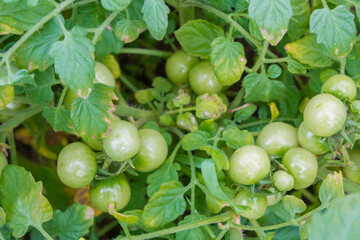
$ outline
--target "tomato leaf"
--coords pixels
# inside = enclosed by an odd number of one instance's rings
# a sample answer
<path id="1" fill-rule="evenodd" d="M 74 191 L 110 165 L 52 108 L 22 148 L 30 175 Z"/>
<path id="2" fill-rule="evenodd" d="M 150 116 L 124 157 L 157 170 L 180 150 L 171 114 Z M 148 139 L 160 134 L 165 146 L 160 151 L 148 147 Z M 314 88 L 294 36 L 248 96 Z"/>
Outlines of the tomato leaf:
<path id="1" fill-rule="evenodd" d="M 1 204 L 7 216 L 7 223 L 13 231 L 13 236 L 17 238 L 24 236 L 30 226 L 32 226 L 38 229 L 42 229 L 42 224 L 52 218 L 53 214 L 52 208 L 48 201 L 42 194 L 43 187 L 41 182 L 35 182 L 35 181 L 30 172 L 28 172 L 22 167 L 12 165 L 8 165 L 3 170 L 1 176 L 0 190 L 1 198 Z"/>
<path id="2" fill-rule="evenodd" d="M 294 218 L 295 216 L 295 214 L 300 213 L 305 211 L 307 207 L 305 203 L 300 199 L 292 195 L 287 195 L 283 197 L 282 202 L 283 205 L 286 211 L 290 213 L 291 217 Z"/>
<path id="3" fill-rule="evenodd" d="M 48 222 L 44 224 L 45 230 L 49 232 L 54 236 L 58 236 L 62 240 L 77 240 L 81 237 L 89 233 L 89 229 L 94 223 L 94 210 L 87 206 L 76 203 L 67 208 L 65 212 L 61 212 L 60 210 L 56 210 L 52 219 Z"/>
<path id="4" fill-rule="evenodd" d="M 68 132 L 72 134 L 74 134 L 74 130 L 73 123 L 70 117 L 70 111 L 66 110 L 62 107 L 44 107 L 43 110 L 42 114 L 44 118 L 48 121 L 55 131 L 63 131 Z"/>
<path id="5" fill-rule="evenodd" d="M 296 117 L 298 113 L 298 108 L 300 103 L 301 95 L 299 90 L 293 85 L 291 85 L 286 87 L 286 89 L 284 97 L 279 99 L 279 105 L 280 114 L 281 116 Z"/>
<path id="6" fill-rule="evenodd" d="M 24 84 L 24 88 L 26 95 L 30 101 L 34 104 L 39 104 L 41 105 L 51 103 L 53 99 L 53 93 L 51 87 L 56 81 L 54 74 L 54 70 L 52 66 L 45 71 L 43 72 L 36 71 L 34 72 L 35 76 L 35 80 L 36 86 L 34 86 L 30 84 Z"/>
<path id="7" fill-rule="evenodd" d="M 215 164 L 217 172 L 219 172 L 224 169 L 224 170 L 228 170 L 229 168 L 229 161 L 227 156 L 225 152 L 222 150 L 214 146 L 210 145 L 205 145 L 200 147 L 200 150 L 206 151 L 207 154 L 210 155 Z"/>
<path id="8" fill-rule="evenodd" d="M 355 43 L 356 35 L 356 27 L 354 21 L 354 16 L 351 12 L 347 10 L 345 6 L 341 5 L 331 10 L 328 8 L 318 9 L 312 12 L 310 19 L 310 32 L 315 33 L 316 37 L 318 43 L 323 43 L 327 48 L 330 53 L 338 58 L 343 58 L 350 52 L 352 48 Z"/>
<path id="9" fill-rule="evenodd" d="M 236 122 L 241 122 L 248 119 L 249 118 L 256 112 L 257 108 L 257 106 L 253 104 L 251 104 L 235 112 L 234 118 Z"/>
<path id="10" fill-rule="evenodd" d="M 290 0 L 251 0 L 249 6 L 248 10 L 249 12 L 249 16 L 259 27 L 262 35 L 264 39 L 269 40 L 270 44 L 274 46 L 278 44 L 288 29 L 289 22 L 292 15 L 292 10 Z"/>
<path id="11" fill-rule="evenodd" d="M 206 227 L 199 227 L 179 232 L 176 233 L 176 239 L 179 240 L 185 240 L 192 239 L 201 240 L 205 240 L 210 239 L 210 237 L 208 233 L 205 228 Z M 185 216 L 184 220 L 180 221 L 178 225 L 180 226 L 184 224 L 188 224 L 193 222 L 206 219 L 206 217 L 197 213 L 193 213 L 195 214 L 192 214 Z"/>
<path id="12" fill-rule="evenodd" d="M 6 214 L 3 209 L 3 208 L 0 207 L 0 227 L 4 225 L 5 225 L 6 221 Z"/>
<path id="13" fill-rule="evenodd" d="M 202 131 L 195 131 L 197 132 L 190 133 L 186 135 L 182 138 L 182 148 L 186 151 L 190 151 L 198 149 L 202 146 L 207 144 L 208 140 L 209 142 L 210 135 L 208 132 Z"/>
<path id="14" fill-rule="evenodd" d="M 14 87 L 12 86 L 0 86 L 0 111 L 5 109 L 6 105 L 13 101 L 14 97 Z"/>
<path id="15" fill-rule="evenodd" d="M 234 149 L 237 149 L 243 146 L 248 145 L 254 145 L 254 139 L 253 135 L 246 130 L 240 130 L 236 127 L 230 125 L 223 131 L 222 136 L 226 142 L 226 144 L 230 147 Z"/>
<path id="16" fill-rule="evenodd" d="M 175 32 L 175 36 L 184 50 L 193 55 L 205 58 L 209 57 L 211 52 L 211 44 L 214 39 L 224 36 L 223 29 L 207 21 L 199 19 L 200 20 L 193 20 L 188 22 Z"/>
<path id="17" fill-rule="evenodd" d="M 227 107 L 223 102 L 221 98 L 216 94 L 211 94 L 204 93 L 206 94 L 201 95 L 196 98 L 196 115 L 198 118 L 205 119 L 216 119 L 226 112 L 227 108 Z"/>
<path id="18" fill-rule="evenodd" d="M 143 14 L 143 18 L 146 23 L 147 27 L 148 28 L 150 33 L 156 40 L 160 40 L 164 38 L 168 25 L 168 15 L 170 12 L 170 10 L 165 3 L 164 0 L 145 0 L 144 4 L 141 10 Z"/>
<path id="19" fill-rule="evenodd" d="M 143 221 L 145 225 L 150 228 L 157 228 L 162 226 L 175 220 L 179 216 L 185 212 L 186 204 L 184 197 L 185 189 L 181 183 L 177 181 L 172 181 L 170 182 L 164 183 L 160 186 L 160 190 L 158 192 L 154 193 L 144 208 L 143 215 Z"/>
<path id="20" fill-rule="evenodd" d="M 289 27 L 288 29 L 287 36 L 289 37 L 290 41 L 294 41 L 298 39 L 302 36 L 304 35 L 308 28 L 310 16 L 310 8 L 309 1 L 307 0 L 290 0 L 291 4 L 292 11 L 293 13 L 289 23 Z"/>
<path id="21" fill-rule="evenodd" d="M 129 43 L 134 41 L 139 37 L 140 33 L 141 33 L 146 30 L 146 23 L 142 20 L 134 20 L 132 21 L 127 19 L 123 19 L 123 20 L 118 21 L 116 25 L 115 32 L 116 36 L 120 39 L 125 43 Z"/>
<path id="22" fill-rule="evenodd" d="M 338 198 L 344 197 L 344 193 L 343 180 L 342 173 L 341 171 L 339 172 L 335 172 L 332 174 L 328 174 L 327 176 L 323 181 L 320 187 L 319 194 L 319 198 L 322 203 L 325 204 L 329 203 L 334 200 Z"/>
<path id="23" fill-rule="evenodd" d="M 101 4 L 105 9 L 110 11 L 123 10 L 128 7 L 132 0 L 123 0 L 119 1 L 115 0 L 101 0 Z"/>

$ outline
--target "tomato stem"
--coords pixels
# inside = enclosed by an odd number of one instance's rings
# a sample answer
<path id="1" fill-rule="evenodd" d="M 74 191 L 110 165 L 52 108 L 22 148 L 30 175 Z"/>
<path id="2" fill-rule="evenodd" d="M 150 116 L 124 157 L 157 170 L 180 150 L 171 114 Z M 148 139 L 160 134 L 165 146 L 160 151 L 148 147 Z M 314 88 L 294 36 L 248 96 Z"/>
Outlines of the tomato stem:
<path id="1" fill-rule="evenodd" d="M 134 48 L 122 48 L 120 52 L 122 54 L 134 54 L 147 55 L 151 56 L 162 57 L 167 58 L 171 56 L 174 53 L 165 51 L 153 49 Z"/>

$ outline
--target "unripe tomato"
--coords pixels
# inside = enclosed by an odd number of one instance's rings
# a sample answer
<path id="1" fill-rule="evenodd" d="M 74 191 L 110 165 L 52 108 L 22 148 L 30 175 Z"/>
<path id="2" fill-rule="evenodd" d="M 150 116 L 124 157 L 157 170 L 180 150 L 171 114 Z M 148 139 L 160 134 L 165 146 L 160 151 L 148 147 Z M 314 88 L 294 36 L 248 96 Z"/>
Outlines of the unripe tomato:
<path id="1" fill-rule="evenodd" d="M 274 186 L 280 191 L 290 191 L 294 186 L 294 179 L 291 175 L 284 171 L 280 170 L 274 173 L 273 178 Z"/>
<path id="2" fill-rule="evenodd" d="M 253 145 L 246 145 L 236 150 L 232 156 L 230 160 L 228 173 L 231 179 L 235 182 L 242 184 L 249 185 L 254 184 L 265 177 L 269 173 L 270 169 L 270 161 L 265 151 L 261 148 L 257 146 Z"/>
<path id="3" fill-rule="evenodd" d="M 93 151 L 83 143 L 76 142 L 68 145 L 62 149 L 58 157 L 57 168 L 57 172 L 60 179 L 64 184 L 70 187 L 75 188 L 81 188 L 89 184 L 94 178 L 96 173 L 97 167 L 97 163 Z"/>
<path id="4" fill-rule="evenodd" d="M 198 58 L 190 55 L 186 52 L 182 50 L 175 52 L 171 57 L 167 59 L 165 67 L 166 74 L 169 80 L 174 83 L 177 84 L 182 84 L 187 82 L 191 68 L 199 61 Z"/>
<path id="5" fill-rule="evenodd" d="M 311 132 L 317 136 L 328 137 L 333 135 L 340 131 L 344 124 L 346 119 L 346 112 L 345 105 L 337 98 L 332 95 L 328 94 L 318 94 L 309 101 L 305 109 L 304 114 L 304 121 L 307 127 Z"/>
<path id="6" fill-rule="evenodd" d="M 94 186 L 91 186 L 89 191 L 90 193 L 90 197 L 91 201 L 96 208 L 104 212 L 108 212 L 109 205 L 113 203 L 115 206 L 117 211 L 119 211 L 127 205 L 129 201 L 131 196 L 131 192 L 129 184 L 124 175 L 121 174 L 114 177 L 110 177 L 100 181 L 96 181 Z"/>
<path id="7" fill-rule="evenodd" d="M 137 128 L 129 122 L 121 120 L 114 120 L 112 123 L 112 128 L 108 135 L 103 139 L 103 147 L 107 155 L 112 159 L 118 161 L 123 161 L 128 160 L 135 156 L 138 152 L 140 148 L 140 144 L 141 142 Z"/>
<path id="8" fill-rule="evenodd" d="M 140 149 L 139 151 L 133 160 L 134 165 L 136 170 L 142 172 L 150 172 L 156 169 L 163 164 L 167 156 L 168 152 L 168 147 L 166 142 L 164 138 L 158 131 L 151 129 L 143 129 L 139 131 L 141 143 Z"/>
<path id="9" fill-rule="evenodd" d="M 280 192 L 279 191 L 276 195 L 275 192 L 274 194 L 275 190 L 274 188 L 270 188 L 271 192 L 273 192 L 273 194 L 269 195 L 266 196 L 267 202 L 267 206 L 271 206 L 277 204 L 282 198 L 282 196 Z"/>
<path id="10" fill-rule="evenodd" d="M 317 161 L 315 157 L 312 153 L 307 150 L 303 148 L 294 148 L 285 153 L 282 159 L 282 163 L 293 177 L 294 179 L 294 189 L 304 189 L 310 186 L 315 180 L 317 175 L 318 165 Z"/>
<path id="11" fill-rule="evenodd" d="M 256 144 L 265 150 L 268 155 L 278 157 L 283 155 L 290 149 L 298 146 L 297 129 L 292 126 L 288 124 L 280 122 L 276 122 L 269 124 L 262 129 L 259 134 L 257 140 Z"/>
<path id="12" fill-rule="evenodd" d="M 355 98 L 357 93 L 357 89 L 355 84 L 353 80 L 349 77 L 345 75 L 341 74 L 339 74 L 331 77 L 327 80 L 325 82 L 322 86 L 321 91 L 333 95 L 338 98 L 344 100 L 342 99 L 347 99 L 352 102 Z"/>
<path id="13" fill-rule="evenodd" d="M 258 219 L 264 215 L 266 211 L 267 207 L 267 201 L 266 197 L 259 197 L 255 196 L 253 197 L 251 196 L 251 192 L 247 190 L 242 190 L 236 195 L 235 199 L 235 203 L 241 205 L 245 205 L 250 207 L 250 209 L 245 211 L 240 215 L 249 219 Z"/>
<path id="14" fill-rule="evenodd" d="M 210 62 L 208 61 L 202 61 L 198 63 L 191 69 L 189 76 L 189 81 L 191 88 L 196 94 L 201 95 L 205 93 L 218 93 L 222 90 L 223 86 L 221 83 L 219 83 L 216 77 L 213 69 Z"/>
<path id="15" fill-rule="evenodd" d="M 1 173 L 3 169 L 7 164 L 8 166 L 8 162 L 6 157 L 4 153 L 0 151 L 0 175 L 1 177 Z"/>
<path id="16" fill-rule="evenodd" d="M 317 155 L 322 154 L 323 154 L 329 151 L 329 147 L 327 143 L 327 138 L 314 135 L 311 131 L 308 130 L 304 122 L 302 122 L 298 130 L 298 138 L 300 145 L 304 148 Z"/>
<path id="17" fill-rule="evenodd" d="M 13 101 L 11 102 L 5 106 L 5 110 L 15 111 L 19 111 L 25 108 L 26 106 L 26 104 L 21 103 Z M 1 114 L 1 110 L 0 112 L 0 122 L 4 122 L 12 118 L 10 117 L 12 116 L 6 115 Z"/>
<path id="18" fill-rule="evenodd" d="M 360 150 L 350 150 L 349 153 L 350 161 L 351 161 L 349 165 L 342 168 L 344 175 L 344 177 L 351 181 L 355 183 L 360 184 Z"/>

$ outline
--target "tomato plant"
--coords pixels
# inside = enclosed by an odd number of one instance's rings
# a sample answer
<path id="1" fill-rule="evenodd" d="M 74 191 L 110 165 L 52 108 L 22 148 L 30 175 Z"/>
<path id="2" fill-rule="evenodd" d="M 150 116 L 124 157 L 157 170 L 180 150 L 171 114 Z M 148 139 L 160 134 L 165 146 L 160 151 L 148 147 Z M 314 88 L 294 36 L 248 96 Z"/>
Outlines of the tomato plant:
<path id="1" fill-rule="evenodd" d="M 0 0 L 0 240 L 25 239 L 33 240 L 126 239 L 217 239 L 358 239 L 358 224 L 360 193 L 359 169 L 360 133 L 360 95 L 358 91 L 360 75 L 359 2 L 354 0 L 220 0 Z"/>

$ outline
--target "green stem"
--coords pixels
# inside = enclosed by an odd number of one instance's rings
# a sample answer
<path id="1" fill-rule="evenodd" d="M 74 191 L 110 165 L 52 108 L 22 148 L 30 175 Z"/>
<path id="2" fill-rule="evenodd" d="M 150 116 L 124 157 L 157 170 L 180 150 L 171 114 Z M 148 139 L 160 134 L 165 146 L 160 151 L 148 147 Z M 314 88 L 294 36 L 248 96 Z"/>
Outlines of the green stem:
<path id="1" fill-rule="evenodd" d="M 138 119 L 143 118 L 147 119 L 149 121 L 156 120 L 156 115 L 151 111 L 134 108 L 126 105 L 116 105 L 116 107 L 115 114 L 128 117 L 130 116 Z"/>
<path id="2" fill-rule="evenodd" d="M 124 83 L 131 91 L 135 93 L 136 92 L 138 91 L 138 88 L 134 85 L 133 84 L 129 79 L 122 74 L 119 77 L 122 83 Z"/>
<path id="3" fill-rule="evenodd" d="M 222 240 L 225 235 L 229 230 L 230 229 L 226 228 L 222 230 L 218 235 L 215 240 Z"/>
<path id="4" fill-rule="evenodd" d="M 120 224 L 124 231 L 127 238 L 128 239 L 133 239 L 131 235 L 127 226 L 127 224 L 121 223 Z"/>
<path id="5" fill-rule="evenodd" d="M 340 62 L 340 74 L 345 74 L 346 60 L 346 58 L 341 58 L 339 62 Z"/>
<path id="6" fill-rule="evenodd" d="M 321 0 L 322 3 L 324 8 L 327 8 L 325 9 L 330 10 L 326 2 L 326 0 Z"/>
<path id="7" fill-rule="evenodd" d="M 37 105 L 33 105 L 19 112 L 18 113 L 16 116 L 2 124 L 0 127 L 0 133 L 7 131 L 12 131 L 12 129 L 16 127 L 23 122 L 29 118 L 41 112 L 42 110 L 42 106 Z"/>
<path id="8" fill-rule="evenodd" d="M 241 124 L 238 126 L 241 130 L 241 128 L 246 128 L 259 125 L 270 122 L 272 120 L 270 119 L 263 119 L 265 120 L 260 120 L 248 123 Z M 283 121 L 292 122 L 298 120 L 297 118 L 277 118 L 276 121 Z"/>
<path id="9" fill-rule="evenodd" d="M 259 228 L 260 226 L 258 222 L 254 219 L 249 219 L 250 222 L 253 227 L 255 227 Z M 264 235 L 264 232 L 260 230 L 255 230 L 256 233 L 259 238 L 259 239 L 263 239 Z"/>
<path id="10" fill-rule="evenodd" d="M 96 236 L 100 238 L 104 236 L 104 235 L 115 227 L 119 225 L 118 221 L 116 220 L 114 220 L 114 221 L 107 224 L 99 231 L 97 232 Z"/>
<path id="11" fill-rule="evenodd" d="M 195 189 L 196 185 L 195 186 L 196 176 L 195 167 L 193 159 L 193 156 L 191 152 L 189 150 L 188 154 L 190 163 L 191 171 L 191 183 L 190 181 L 191 187 L 191 213 L 194 214 L 195 212 L 195 197 L 196 197 L 195 193 Z"/>
<path id="12" fill-rule="evenodd" d="M 135 48 L 122 48 L 120 52 L 120 53 L 125 54 L 136 54 L 153 56 L 160 57 L 168 58 L 169 57 L 174 53 L 160 50 L 151 49 Z"/>
<path id="13" fill-rule="evenodd" d="M 251 72 L 257 72 L 260 66 L 262 65 L 265 58 L 265 56 L 267 52 L 269 44 L 269 41 L 265 40 L 263 44 L 263 46 L 261 50 L 261 52 L 259 56 L 259 57 L 251 70 Z"/>
<path id="14" fill-rule="evenodd" d="M 183 108 L 175 110 L 168 111 L 163 114 L 165 115 L 169 115 L 179 113 L 193 111 L 197 110 L 196 109 L 195 105 L 194 107 Z"/>
<path id="15" fill-rule="evenodd" d="M 41 226 L 40 227 L 36 227 L 37 230 L 48 240 L 54 240 Z"/>
<path id="16" fill-rule="evenodd" d="M 287 62 L 289 59 L 289 57 L 284 57 L 282 58 L 269 59 L 265 59 L 264 58 L 263 63 L 274 63 Z"/>
<path id="17" fill-rule="evenodd" d="M 134 236 L 132 236 L 131 240 L 143 240 L 162 236 L 191 229 L 216 223 L 221 222 L 227 221 L 232 218 L 232 216 L 235 214 L 231 212 L 227 212 L 227 213 L 221 215 L 217 215 L 206 219 L 197 221 L 190 223 L 162 230 L 150 233 Z M 130 238 L 124 237 L 118 237 L 114 239 L 117 240 L 123 240 L 128 239 Z"/>
<path id="18" fill-rule="evenodd" d="M 100 37 L 104 30 L 116 17 L 121 11 L 117 10 L 117 11 L 112 12 L 100 26 L 98 27 L 92 40 L 92 44 L 95 45 L 97 41 Z"/>
<path id="19" fill-rule="evenodd" d="M 76 0 L 67 0 L 59 4 L 59 7 L 56 8 L 38 22 L 21 37 L 6 53 L 6 57 L 3 58 L 0 62 L 0 67 L 6 60 L 6 59 L 10 58 L 21 45 L 30 37 L 36 32 L 46 23 L 59 13 L 66 7 L 74 2 Z"/>
<path id="20" fill-rule="evenodd" d="M 57 21 L 59 24 L 61 28 L 63 33 L 65 34 L 67 31 L 65 27 L 61 18 L 60 19 L 60 14 L 56 14 L 55 16 L 57 20 Z"/>
<path id="21" fill-rule="evenodd" d="M 317 203 L 319 202 L 318 198 L 311 193 L 311 192 L 306 189 L 302 189 L 301 191 L 300 189 L 301 194 L 306 198 L 313 203 Z"/>
<path id="22" fill-rule="evenodd" d="M 62 105 L 62 104 L 68 90 L 68 89 L 67 85 L 63 90 L 58 103 L 57 107 L 63 106 Z"/>
<path id="23" fill-rule="evenodd" d="M 16 146 L 14 136 L 13 131 L 10 131 L 8 136 L 8 140 L 10 145 L 10 153 L 11 159 L 10 157 L 11 163 L 11 164 L 16 165 L 18 165 L 17 156 Z"/>

